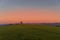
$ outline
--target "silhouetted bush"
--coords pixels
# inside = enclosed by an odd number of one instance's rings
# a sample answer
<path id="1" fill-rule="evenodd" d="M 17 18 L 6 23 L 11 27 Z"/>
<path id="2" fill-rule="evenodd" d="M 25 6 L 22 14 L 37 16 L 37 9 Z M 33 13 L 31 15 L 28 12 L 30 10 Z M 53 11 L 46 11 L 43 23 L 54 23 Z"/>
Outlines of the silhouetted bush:
<path id="1" fill-rule="evenodd" d="M 14 24 L 10 24 L 8 25 L 12 25 Z"/>
<path id="2" fill-rule="evenodd" d="M 60 27 L 59 25 L 56 25 L 56 27 Z"/>

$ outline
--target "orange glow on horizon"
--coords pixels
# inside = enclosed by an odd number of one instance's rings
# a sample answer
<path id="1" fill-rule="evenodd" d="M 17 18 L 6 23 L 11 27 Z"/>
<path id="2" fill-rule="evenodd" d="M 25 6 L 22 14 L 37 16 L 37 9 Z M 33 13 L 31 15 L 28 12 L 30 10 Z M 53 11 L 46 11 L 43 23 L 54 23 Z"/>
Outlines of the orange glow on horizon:
<path id="1" fill-rule="evenodd" d="M 29 9 L 22 9 L 24 10 L 20 9 L 15 9 L 17 10 L 7 10 L 3 12 L 2 10 L 0 13 L 4 13 L 1 15 L 4 15 L 0 17 L 0 22 L 3 23 L 8 23 L 12 22 L 10 23 L 22 21 L 25 22 L 60 22 L 60 19 L 59 18 L 60 16 L 58 16 L 57 17 L 57 13 L 60 13 L 60 12 L 53 10 L 55 11 L 44 9 L 33 9 L 35 10 Z"/>

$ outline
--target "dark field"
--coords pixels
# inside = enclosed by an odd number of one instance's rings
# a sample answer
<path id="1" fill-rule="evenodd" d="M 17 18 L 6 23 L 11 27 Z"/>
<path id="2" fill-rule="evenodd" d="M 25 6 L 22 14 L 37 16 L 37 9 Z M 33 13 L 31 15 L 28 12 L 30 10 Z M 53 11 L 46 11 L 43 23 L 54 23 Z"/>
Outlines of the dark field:
<path id="1" fill-rule="evenodd" d="M 51 26 L 43 25 L 37 25 L 27 24 L 23 24 L 21 25 L 10 25 L 4 26 L 0 26 L 0 40 L 60 40 L 60 27 Z"/>

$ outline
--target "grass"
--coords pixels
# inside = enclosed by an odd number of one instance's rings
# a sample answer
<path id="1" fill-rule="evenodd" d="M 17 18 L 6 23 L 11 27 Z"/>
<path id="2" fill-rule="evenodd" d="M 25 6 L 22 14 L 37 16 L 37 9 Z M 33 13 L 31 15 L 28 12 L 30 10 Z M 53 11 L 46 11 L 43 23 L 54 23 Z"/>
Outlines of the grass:
<path id="1" fill-rule="evenodd" d="M 37 25 L 27 24 L 23 24 L 21 25 L 14 25 L 2 26 L 0 28 L 0 40 L 60 40 L 60 27 L 51 26 L 43 25 Z"/>

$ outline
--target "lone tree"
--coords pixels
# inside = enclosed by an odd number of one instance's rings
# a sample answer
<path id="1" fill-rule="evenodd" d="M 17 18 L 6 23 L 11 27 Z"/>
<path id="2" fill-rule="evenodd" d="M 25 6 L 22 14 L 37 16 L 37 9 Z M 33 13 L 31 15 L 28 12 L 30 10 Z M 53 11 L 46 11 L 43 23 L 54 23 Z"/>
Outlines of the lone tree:
<path id="1" fill-rule="evenodd" d="M 22 20 L 21 22 L 20 20 L 20 24 L 23 24 Z"/>

